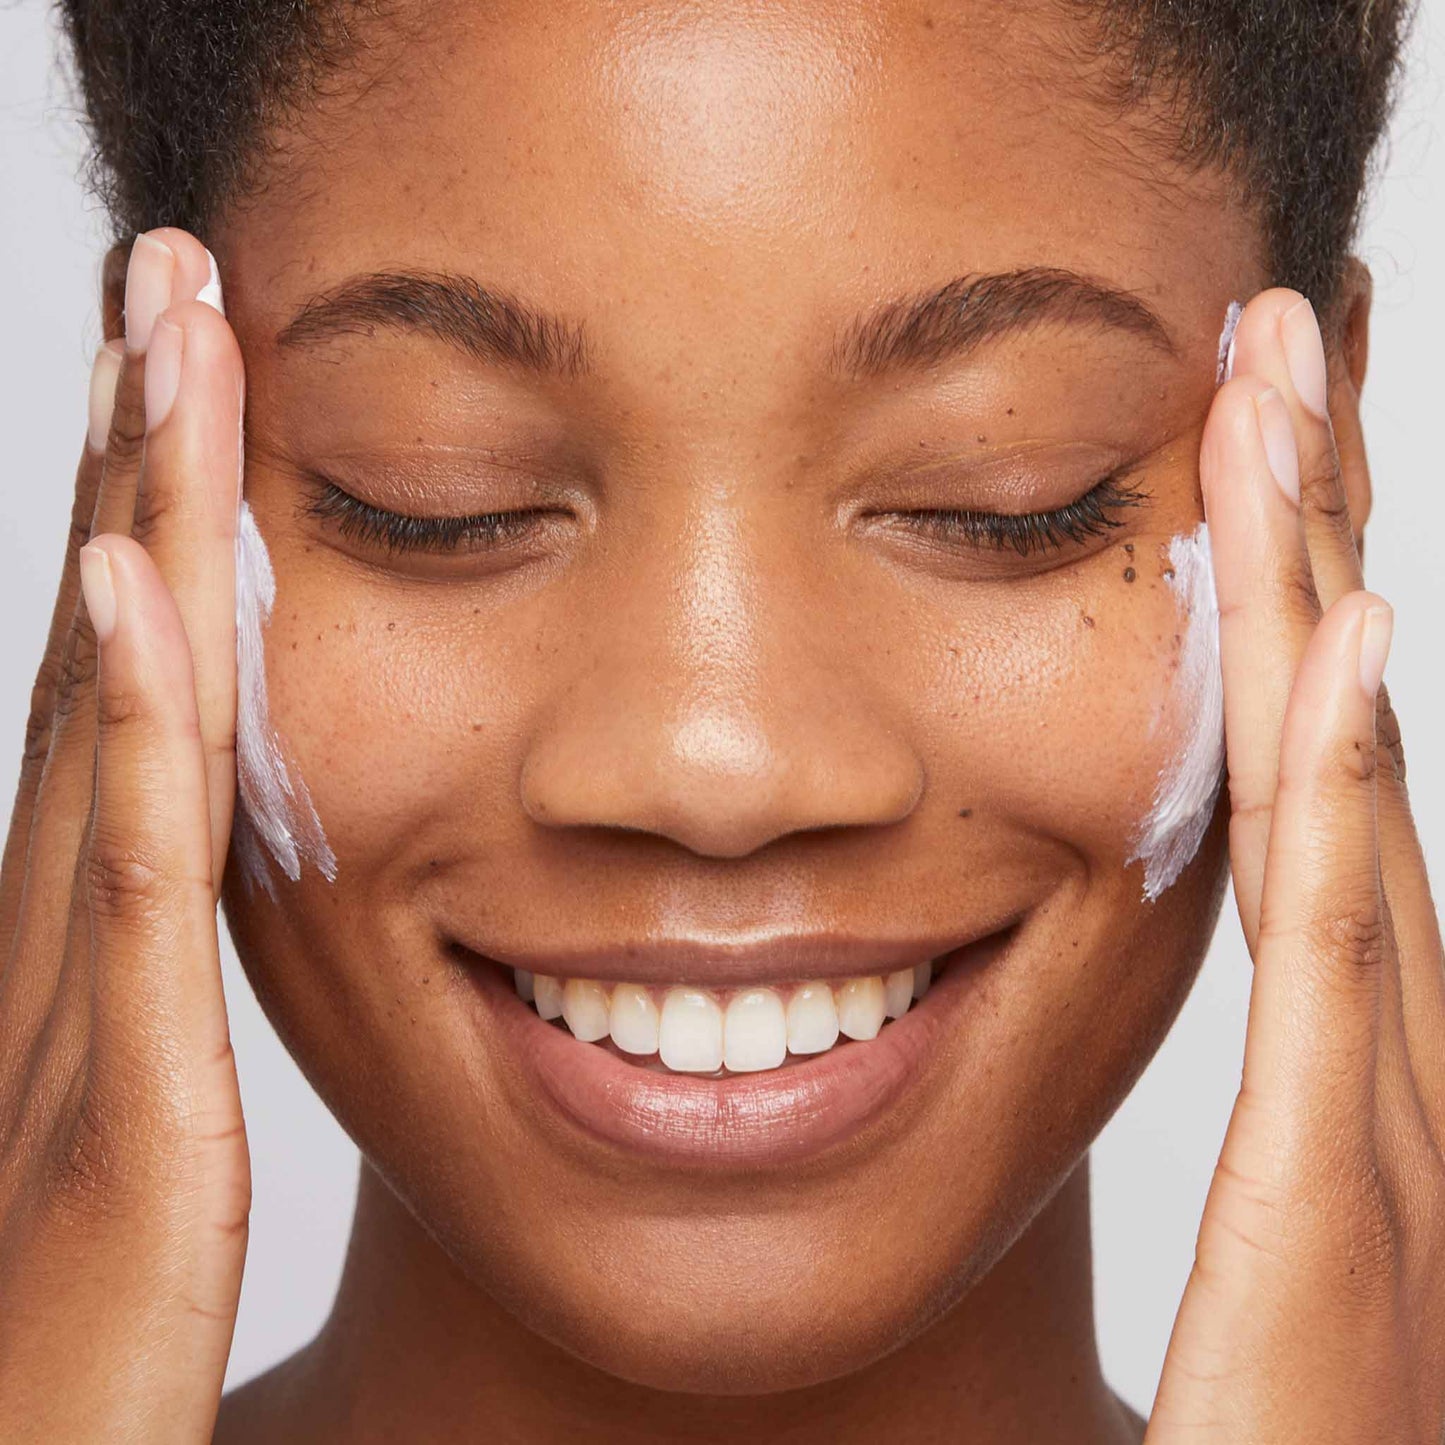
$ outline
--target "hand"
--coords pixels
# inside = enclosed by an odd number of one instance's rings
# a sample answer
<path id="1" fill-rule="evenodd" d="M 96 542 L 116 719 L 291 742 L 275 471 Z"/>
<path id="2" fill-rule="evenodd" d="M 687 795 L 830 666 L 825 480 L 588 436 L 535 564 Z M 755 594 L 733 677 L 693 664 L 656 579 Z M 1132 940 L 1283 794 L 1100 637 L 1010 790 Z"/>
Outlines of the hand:
<path id="1" fill-rule="evenodd" d="M 1445 959 L 1421 851 L 1409 814 L 1397 728 L 1380 684 L 1392 613 L 1363 586 L 1346 497 L 1369 495 L 1345 377 L 1336 381 L 1339 445 L 1326 402 L 1325 361 L 1313 313 L 1295 292 L 1273 290 L 1250 302 L 1236 335 L 1234 376 L 1218 393 L 1203 437 L 1201 472 L 1220 606 L 1234 889 L 1255 966 L 1242 1081 L 1201 1225 L 1193 1271 L 1176 1322 L 1146 1439 L 1149 1445 L 1386 1445 L 1440 1445 L 1445 1417 Z"/>
<path id="2" fill-rule="evenodd" d="M 47 646 L 33 695 L 31 724 L 0 879 L 0 1175 L 0 1437 L 7 1442 L 209 1442 L 235 1321 L 250 1205 L 249 1164 L 221 984 L 215 907 L 234 807 L 236 699 L 234 569 L 243 373 L 238 344 L 220 312 L 195 297 L 212 274 L 206 248 L 186 233 L 163 229 L 135 243 L 127 280 L 128 348 L 103 347 L 92 386 L 91 431 L 79 466 L 71 534 Z"/>

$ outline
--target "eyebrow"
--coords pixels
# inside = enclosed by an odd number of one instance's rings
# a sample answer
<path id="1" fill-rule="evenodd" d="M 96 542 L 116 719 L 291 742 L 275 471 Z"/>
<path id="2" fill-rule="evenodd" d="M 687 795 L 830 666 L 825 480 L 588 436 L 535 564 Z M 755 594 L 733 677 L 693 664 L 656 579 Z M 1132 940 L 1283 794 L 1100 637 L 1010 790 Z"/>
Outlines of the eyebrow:
<path id="1" fill-rule="evenodd" d="M 900 369 L 923 369 L 963 358 L 987 342 L 1049 324 L 1131 333 L 1171 356 L 1178 352 L 1161 317 L 1138 295 L 1069 269 L 1033 266 L 1008 272 L 962 276 L 918 296 L 890 301 L 857 318 L 834 342 L 832 361 L 836 371 L 862 380 Z M 480 360 L 543 374 L 577 377 L 590 369 L 589 349 L 583 324 L 544 310 L 508 293 L 488 288 L 470 276 L 441 271 L 397 270 L 358 274 L 308 299 L 276 337 L 279 346 L 306 346 L 348 336 L 373 336 L 378 329 L 426 333 Z"/>
<path id="2" fill-rule="evenodd" d="M 309 299 L 276 336 L 278 346 L 304 346 L 351 335 L 370 337 L 379 329 L 428 334 L 482 361 L 551 375 L 576 376 L 588 370 L 588 350 L 582 324 L 541 310 L 512 295 L 485 287 L 472 277 L 448 272 L 406 270 L 373 272 L 354 276 Z"/>
<path id="3" fill-rule="evenodd" d="M 916 297 L 884 303 L 855 321 L 837 340 L 832 357 L 836 371 L 860 379 L 906 368 L 922 369 L 965 357 L 988 341 L 1048 324 L 1132 333 L 1171 356 L 1177 354 L 1170 332 L 1159 315 L 1139 296 L 1086 275 L 1062 268 L 1034 267 L 1005 272 L 964 276 Z"/>

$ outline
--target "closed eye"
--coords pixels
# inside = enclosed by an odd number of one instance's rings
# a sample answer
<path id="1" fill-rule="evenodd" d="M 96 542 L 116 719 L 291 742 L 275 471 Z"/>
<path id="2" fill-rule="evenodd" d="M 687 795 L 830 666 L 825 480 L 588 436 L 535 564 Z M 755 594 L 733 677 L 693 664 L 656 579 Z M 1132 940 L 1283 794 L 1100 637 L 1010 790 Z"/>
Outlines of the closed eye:
<path id="1" fill-rule="evenodd" d="M 1104 536 L 1125 523 L 1118 514 L 1146 502 L 1147 494 L 1123 482 L 1123 471 L 1110 474 L 1073 502 L 1052 510 L 1027 513 L 1004 513 L 958 509 L 913 509 L 875 514 L 897 521 L 905 530 L 933 541 L 998 551 L 1011 550 L 1024 557 L 1056 550 Z"/>

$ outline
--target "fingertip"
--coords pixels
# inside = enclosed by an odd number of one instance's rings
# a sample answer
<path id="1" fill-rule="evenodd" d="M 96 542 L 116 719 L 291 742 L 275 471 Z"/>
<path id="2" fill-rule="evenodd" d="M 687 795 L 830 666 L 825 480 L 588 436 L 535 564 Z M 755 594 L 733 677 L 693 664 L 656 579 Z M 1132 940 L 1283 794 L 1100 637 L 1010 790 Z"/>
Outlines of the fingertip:
<path id="1" fill-rule="evenodd" d="M 1360 632 L 1358 672 L 1361 687 L 1372 706 L 1379 692 L 1392 641 L 1394 624 L 1393 608 L 1381 598 L 1367 592 Z"/>
<path id="2" fill-rule="evenodd" d="M 87 445 L 95 454 L 103 454 L 106 448 L 113 413 L 124 344 L 117 338 L 104 343 L 98 348 L 93 361 L 89 382 L 88 405 Z"/>
<path id="3" fill-rule="evenodd" d="M 118 619 L 118 600 L 111 560 L 101 538 L 84 545 L 79 552 L 80 583 L 87 613 L 98 644 L 105 646 L 115 633 Z"/>

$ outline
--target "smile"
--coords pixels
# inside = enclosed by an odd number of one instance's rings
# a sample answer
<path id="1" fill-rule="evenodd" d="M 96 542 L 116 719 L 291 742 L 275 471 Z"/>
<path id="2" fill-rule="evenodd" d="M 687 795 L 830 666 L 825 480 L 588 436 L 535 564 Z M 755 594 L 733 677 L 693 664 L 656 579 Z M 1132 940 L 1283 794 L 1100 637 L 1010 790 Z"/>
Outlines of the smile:
<path id="1" fill-rule="evenodd" d="M 725 948 L 682 941 L 527 958 L 506 958 L 458 945 L 455 952 L 472 984 L 480 1041 L 523 1114 L 558 1141 L 589 1155 L 621 1153 L 671 1168 L 729 1170 L 792 1166 L 833 1146 L 863 1147 L 865 1137 L 882 1146 L 900 1137 L 904 1106 L 921 1105 L 966 1044 L 969 1003 L 1017 933 L 1015 918 L 965 936 L 888 944 L 854 939 L 782 939 Z"/>
<path id="2" fill-rule="evenodd" d="M 842 1040 L 874 1040 L 888 1021 L 901 1017 L 931 986 L 932 961 L 888 972 L 838 980 L 815 979 L 781 987 L 750 987 L 724 991 L 710 988 L 674 986 L 659 990 L 627 981 L 610 986 L 600 980 L 536 975 L 521 969 L 513 970 L 515 991 L 546 1021 L 559 1021 L 580 1042 L 610 1044 L 619 1054 L 661 1071 L 720 1077 L 776 1069 L 800 1058 L 828 1052 Z"/>

